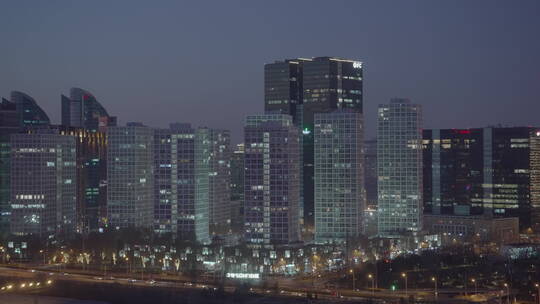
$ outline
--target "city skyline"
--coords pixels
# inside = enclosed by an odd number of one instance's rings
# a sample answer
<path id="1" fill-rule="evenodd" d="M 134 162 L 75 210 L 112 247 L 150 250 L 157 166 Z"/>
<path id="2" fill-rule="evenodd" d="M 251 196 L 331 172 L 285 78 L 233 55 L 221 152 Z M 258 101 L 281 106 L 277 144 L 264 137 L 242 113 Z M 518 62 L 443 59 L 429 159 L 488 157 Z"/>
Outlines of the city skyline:
<path id="1" fill-rule="evenodd" d="M 97 4 L 79 4 L 50 3 L 46 5 L 22 3 L 5 5 L 0 23 L 2 36 L 14 46 L 0 50 L 3 72 L 0 78 L 0 96 L 8 97 L 11 90 L 19 90 L 32 96 L 49 115 L 53 123 L 60 123 L 61 114 L 58 102 L 60 95 L 71 87 L 79 86 L 92 92 L 111 114 L 120 117 L 122 125 L 129 121 L 141 121 L 153 127 L 165 127 L 167 122 L 186 121 L 195 125 L 230 129 L 233 143 L 240 143 L 244 116 L 262 112 L 263 88 L 263 73 L 259 66 L 286 58 L 332 56 L 355 59 L 364 62 L 366 139 L 375 136 L 375 116 L 377 105 L 397 96 L 407 97 L 424 106 L 427 128 L 470 128 L 501 124 L 516 126 L 538 125 L 538 120 L 533 113 L 538 110 L 540 92 L 535 84 L 538 79 L 540 42 L 531 37 L 540 24 L 535 12 L 540 11 L 540 3 L 524 0 L 519 7 L 504 1 L 459 2 L 455 5 L 420 1 L 413 5 L 398 3 L 377 6 L 371 2 L 353 3 L 337 2 L 331 11 L 322 2 L 294 3 L 289 11 L 279 11 L 283 24 L 268 18 L 278 13 L 272 4 L 250 4 L 234 10 L 226 4 L 217 4 L 209 11 L 196 4 L 182 6 L 170 3 L 150 7 L 141 3 L 131 3 L 127 10 L 130 14 L 117 14 L 127 8 L 120 3 L 112 4 L 104 10 Z M 336 24 L 318 23 L 324 13 L 337 20 Z M 302 11 L 315 17 L 294 19 L 293 11 Z M 204 84 L 208 78 L 220 79 L 211 90 Z M 140 26 L 136 21 L 153 17 L 157 22 Z M 197 35 L 187 30 L 189 21 L 198 27 Z M 219 25 L 228 34 L 221 38 L 215 30 Z M 264 37 L 273 37 L 278 43 L 269 44 Z M 197 17 L 209 15 L 203 24 Z M 81 46 L 71 53 L 71 44 Z M 331 33 L 338 29 L 341 34 L 334 37 Z M 247 22 L 253 24 L 248 29 L 242 26 Z M 315 36 L 316 31 L 322 33 L 322 38 Z M 223 48 L 210 48 L 215 43 Z M 352 38 L 343 41 L 341 35 Z M 122 110 L 128 104 L 131 111 Z M 82 16 L 75 11 L 86 11 Z M 455 22 L 457 17 L 465 22 Z M 206 117 L 196 114 L 205 112 Z"/>
<path id="2" fill-rule="evenodd" d="M 0 5 L 0 95 L 0 303 L 34 302 L 91 300 L 109 304 L 184 303 L 200 304 L 257 303 L 363 303 L 367 304 L 506 303 L 540 304 L 540 39 L 540 4 L 539 0 L 374 1 L 207 1 L 145 1 L 83 2 L 56 0 L 44 2 L 25 0 Z"/>

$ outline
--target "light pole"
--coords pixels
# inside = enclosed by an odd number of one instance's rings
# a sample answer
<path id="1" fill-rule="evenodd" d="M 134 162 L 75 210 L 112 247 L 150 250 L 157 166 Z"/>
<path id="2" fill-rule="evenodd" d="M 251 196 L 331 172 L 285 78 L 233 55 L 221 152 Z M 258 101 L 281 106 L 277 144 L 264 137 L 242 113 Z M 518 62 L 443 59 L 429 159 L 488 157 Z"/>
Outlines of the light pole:
<path id="1" fill-rule="evenodd" d="M 403 273 L 400 275 L 404 278 L 405 282 L 405 292 L 407 298 L 408 296 L 408 290 L 407 277 L 406 273 Z"/>
<path id="2" fill-rule="evenodd" d="M 372 274 L 368 274 L 368 278 L 371 279 L 372 285 L 372 296 L 374 296 L 375 286 L 375 279 L 373 275 Z"/>
<path id="3" fill-rule="evenodd" d="M 356 290 L 355 285 L 355 274 L 353 269 L 349 269 L 351 270 L 349 271 L 352 275 L 353 279 L 353 291 L 354 291 Z"/>
<path id="4" fill-rule="evenodd" d="M 506 288 L 507 292 L 507 304 L 510 304 L 510 296 L 509 285 L 506 283 L 504 283 L 504 287 Z"/>
<path id="5" fill-rule="evenodd" d="M 475 287 L 475 294 L 479 293 L 477 291 L 477 282 L 475 278 L 472 278 L 471 281 L 474 285 Z"/>
<path id="6" fill-rule="evenodd" d="M 129 274 L 129 266 L 130 266 L 129 262 L 129 258 L 127 257 L 125 258 L 126 262 L 126 274 Z"/>
<path id="7" fill-rule="evenodd" d="M 431 280 L 434 282 L 435 292 L 434 291 L 436 302 L 438 299 L 438 284 L 437 279 L 436 277 L 432 277 Z"/>
<path id="8" fill-rule="evenodd" d="M 536 283 L 535 286 L 537 289 L 537 293 L 538 295 L 537 300 L 538 298 L 538 303 L 540 304 L 540 283 Z"/>

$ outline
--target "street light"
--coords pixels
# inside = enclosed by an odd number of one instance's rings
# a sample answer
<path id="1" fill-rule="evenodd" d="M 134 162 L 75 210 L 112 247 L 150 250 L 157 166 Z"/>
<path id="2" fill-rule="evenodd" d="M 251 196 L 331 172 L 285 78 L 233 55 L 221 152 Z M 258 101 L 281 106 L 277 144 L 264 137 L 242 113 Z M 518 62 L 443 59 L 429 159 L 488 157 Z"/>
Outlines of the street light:
<path id="1" fill-rule="evenodd" d="M 504 283 L 504 287 L 506 288 L 507 292 L 507 303 L 510 304 L 510 300 L 509 295 L 510 297 L 509 285 L 506 283 Z"/>
<path id="2" fill-rule="evenodd" d="M 431 279 L 434 283 L 435 291 L 435 298 L 437 302 L 438 299 L 438 288 L 437 279 L 436 277 L 432 277 Z"/>
<path id="3" fill-rule="evenodd" d="M 351 270 L 349 271 L 352 275 L 353 279 L 353 291 L 354 291 L 356 290 L 355 285 L 355 274 L 353 269 L 349 269 Z"/>
<path id="4" fill-rule="evenodd" d="M 374 297 L 375 283 L 375 278 L 372 274 L 368 274 L 368 278 L 371 279 L 372 283 L 372 294 Z"/>
<path id="5" fill-rule="evenodd" d="M 540 304 L 540 283 L 536 283 L 535 286 L 537 288 L 538 298 L 537 296 L 538 300 L 538 303 Z"/>
<path id="6" fill-rule="evenodd" d="M 408 295 L 408 290 L 407 277 L 406 273 L 401 273 L 401 276 L 404 278 L 405 282 L 405 288 L 406 298 Z"/>
<path id="7" fill-rule="evenodd" d="M 472 278 L 471 281 L 474 285 L 475 287 L 475 294 L 479 293 L 477 291 L 477 282 L 475 278 Z"/>

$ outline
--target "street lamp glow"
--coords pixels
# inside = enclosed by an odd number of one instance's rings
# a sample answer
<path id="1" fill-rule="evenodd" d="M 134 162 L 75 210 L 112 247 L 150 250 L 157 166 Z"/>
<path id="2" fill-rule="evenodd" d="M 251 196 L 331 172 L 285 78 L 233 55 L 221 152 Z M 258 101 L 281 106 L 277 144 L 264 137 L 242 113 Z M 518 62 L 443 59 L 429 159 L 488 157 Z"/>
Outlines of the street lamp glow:
<path id="1" fill-rule="evenodd" d="M 401 276 L 405 278 L 406 277 L 406 273 L 401 273 Z"/>
<path id="2" fill-rule="evenodd" d="M 48 284 L 50 285 L 52 282 L 51 280 L 48 280 L 47 283 Z"/>

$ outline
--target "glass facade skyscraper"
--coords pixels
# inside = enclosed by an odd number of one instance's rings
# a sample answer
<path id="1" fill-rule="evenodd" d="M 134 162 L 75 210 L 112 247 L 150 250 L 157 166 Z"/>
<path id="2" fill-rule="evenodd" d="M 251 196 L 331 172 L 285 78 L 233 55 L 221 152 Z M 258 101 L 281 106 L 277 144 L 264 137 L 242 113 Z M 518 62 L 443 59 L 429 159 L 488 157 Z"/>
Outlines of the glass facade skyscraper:
<path id="1" fill-rule="evenodd" d="M 310 231 L 314 221 L 314 140 L 313 133 L 315 113 L 326 113 L 342 108 L 347 108 L 362 113 L 363 101 L 363 72 L 362 63 L 358 61 L 329 57 L 317 57 L 309 59 L 302 58 L 286 60 L 265 65 L 265 110 L 268 114 L 277 113 L 292 115 L 295 125 L 301 129 L 301 136 L 300 141 L 302 149 L 301 155 L 302 169 L 301 176 L 302 182 L 300 186 L 302 192 L 301 198 L 303 213 L 303 220 Z"/>
<path id="2" fill-rule="evenodd" d="M 349 110 L 339 110 L 329 113 L 315 114 L 314 134 L 315 138 L 315 242 L 320 243 L 344 243 L 361 235 L 363 231 L 363 214 L 365 206 L 365 193 L 363 183 L 363 125 L 362 114 Z"/>
<path id="3" fill-rule="evenodd" d="M 114 228 L 151 228 L 153 220 L 153 147 L 153 130 L 139 123 L 129 123 L 125 126 L 108 128 L 107 133 L 108 142 L 107 157 L 107 177 L 108 181 L 107 192 L 107 204 L 108 226 Z"/>
<path id="4" fill-rule="evenodd" d="M 367 205 L 376 208 L 377 202 L 377 183 L 378 179 L 377 172 L 377 142 L 374 138 L 373 140 L 366 140 L 364 143 L 364 182 L 366 194 L 366 201 Z"/>
<path id="5" fill-rule="evenodd" d="M 154 165 L 155 169 L 154 184 L 154 230 L 159 233 L 170 233 L 181 239 L 190 240 L 195 240 L 202 243 L 208 243 L 210 239 L 210 178 L 211 172 L 210 167 L 212 162 L 211 153 L 213 147 L 211 139 L 212 131 L 208 129 L 193 129 L 190 124 L 175 123 L 171 125 L 169 129 L 156 129 L 154 133 Z"/>
<path id="6" fill-rule="evenodd" d="M 61 95 L 61 101 L 62 125 L 74 127 L 80 127 L 85 128 L 91 131 L 96 131 L 108 126 L 116 126 L 116 117 L 110 117 L 106 110 L 90 92 L 80 88 L 71 88 L 69 97 Z"/>
<path id="7" fill-rule="evenodd" d="M 213 234 L 223 234 L 229 232 L 231 221 L 231 193 L 230 186 L 231 176 L 230 159 L 231 155 L 230 138 L 230 133 L 228 130 L 208 129 L 210 150 L 209 161 L 209 208 L 210 232 Z"/>
<path id="8" fill-rule="evenodd" d="M 9 221 L 11 212 L 10 201 L 10 159 L 11 152 L 10 135 L 18 132 L 20 128 L 19 117 L 15 104 L 3 98 L 0 107 L 0 237 L 4 234 L 8 234 L 10 229 L 9 226 Z"/>
<path id="9" fill-rule="evenodd" d="M 423 147 L 424 171 L 423 175 L 425 212 L 429 214 L 456 215 L 482 215 L 486 217 L 518 217 L 521 229 L 526 229 L 534 225 L 534 215 L 537 188 L 534 181 L 539 172 L 537 152 L 540 148 L 537 133 L 538 129 L 530 127 L 490 127 L 486 128 L 460 129 L 441 129 L 423 130 Z"/>
<path id="10" fill-rule="evenodd" d="M 16 91 L 11 91 L 11 102 L 15 103 L 16 107 L 19 117 L 19 123 L 21 127 L 45 126 L 50 124 L 50 120 L 47 114 L 41 108 L 32 97 L 22 92 Z"/>
<path id="11" fill-rule="evenodd" d="M 11 134 L 11 233 L 18 235 L 35 235 L 41 237 L 47 237 L 51 235 L 68 235 L 75 232 L 76 220 L 76 186 L 77 182 L 76 161 L 76 148 L 75 137 L 71 136 L 60 135 L 56 130 L 43 129 L 37 131 L 33 134 Z"/>
<path id="12" fill-rule="evenodd" d="M 382 237 L 399 237 L 405 234 L 417 232 L 422 229 L 422 109 L 420 105 L 410 103 L 407 99 L 394 98 L 389 104 L 379 105 L 378 112 L 377 141 L 378 185 L 378 234 Z"/>
<path id="13" fill-rule="evenodd" d="M 293 124 L 292 117 L 288 115 L 277 114 L 273 115 L 266 115 L 248 116 L 244 130 L 244 142 L 245 146 L 244 161 L 245 166 L 244 195 L 245 241 L 252 243 L 262 244 L 283 243 L 292 243 L 300 240 L 299 203 L 299 178 L 300 174 L 299 161 L 299 145 L 298 130 Z"/>

